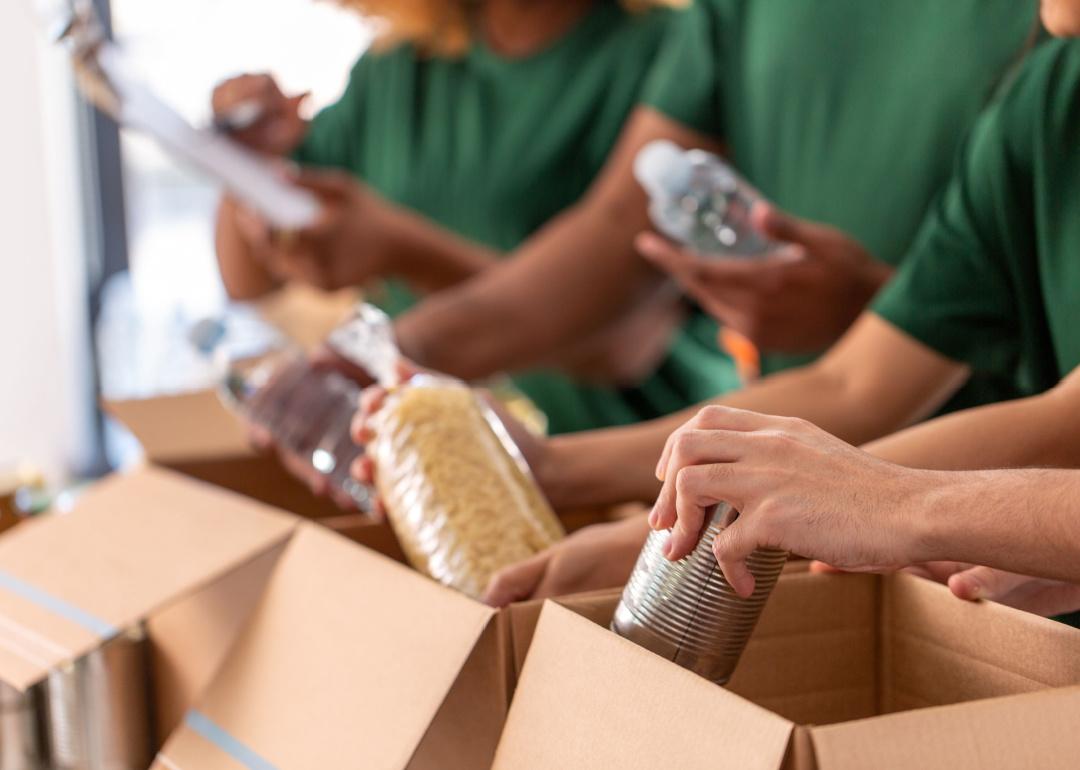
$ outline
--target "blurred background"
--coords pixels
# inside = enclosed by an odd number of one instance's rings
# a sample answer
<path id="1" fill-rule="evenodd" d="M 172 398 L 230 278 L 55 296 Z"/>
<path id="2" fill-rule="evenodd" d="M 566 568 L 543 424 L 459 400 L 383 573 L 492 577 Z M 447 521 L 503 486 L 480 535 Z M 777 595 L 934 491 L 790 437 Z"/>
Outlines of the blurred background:
<path id="1" fill-rule="evenodd" d="M 212 230 L 216 191 L 202 179 L 175 165 L 148 140 L 123 134 L 87 106 L 76 93 L 67 54 L 48 40 L 34 0 L 4 0 L 0 5 L 0 74 L 7 118 L 0 122 L 0 151 L 6 159 L 0 177 L 0 229 L 5 247 L 0 258 L 0 349 L 4 356 L 0 386 L 0 485 L 15 475 L 38 472 L 52 485 L 101 474 L 132 456 L 137 447 L 119 428 L 104 421 L 97 407 L 99 397 L 126 398 L 202 386 L 211 374 L 184 340 L 184 332 L 196 319 L 222 314 L 226 302 L 214 263 Z M 287 92 L 311 91 L 307 107 L 311 112 L 336 99 L 357 56 L 370 42 L 371 32 L 358 17 L 331 4 L 297 0 L 94 0 L 99 12 L 153 90 L 196 125 L 208 121 L 210 90 L 222 79 L 241 72 L 272 72 Z"/>

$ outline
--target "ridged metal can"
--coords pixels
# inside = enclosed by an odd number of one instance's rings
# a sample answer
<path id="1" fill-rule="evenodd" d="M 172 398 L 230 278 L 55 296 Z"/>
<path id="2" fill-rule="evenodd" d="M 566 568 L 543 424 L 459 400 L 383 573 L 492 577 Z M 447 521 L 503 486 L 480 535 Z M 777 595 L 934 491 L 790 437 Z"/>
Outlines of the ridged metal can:
<path id="1" fill-rule="evenodd" d="M 755 550 L 747 561 L 756 582 L 753 594 L 747 598 L 738 597 L 724 577 L 711 550 L 714 537 L 738 516 L 728 505 L 719 505 L 713 511 L 700 541 L 692 553 L 678 562 L 668 561 L 662 551 L 670 536 L 670 531 L 651 532 L 615 612 L 611 627 L 616 633 L 718 684 L 725 684 L 730 678 L 787 559 L 786 551 L 763 549 Z"/>
<path id="2" fill-rule="evenodd" d="M 21 692 L 0 682 L 0 770 L 47 770 L 44 752 L 44 738 L 41 727 L 40 686 Z"/>
<path id="3" fill-rule="evenodd" d="M 45 724 L 52 770 L 144 770 L 152 761 L 152 730 L 146 635 L 141 627 L 136 627 L 110 640 L 94 651 L 66 666 L 50 673 L 45 683 Z"/>

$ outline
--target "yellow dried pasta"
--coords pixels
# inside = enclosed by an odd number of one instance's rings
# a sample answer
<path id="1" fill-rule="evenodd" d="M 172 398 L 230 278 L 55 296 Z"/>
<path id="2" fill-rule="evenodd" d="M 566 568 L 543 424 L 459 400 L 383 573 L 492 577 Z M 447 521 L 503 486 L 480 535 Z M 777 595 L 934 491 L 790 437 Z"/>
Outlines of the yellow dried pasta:
<path id="1" fill-rule="evenodd" d="M 428 378 L 426 382 L 409 384 L 391 393 L 376 420 L 376 436 L 369 448 L 376 465 L 377 488 L 390 521 L 412 566 L 437 580 L 478 599 L 495 572 L 547 548 L 563 536 L 564 530 L 532 478 L 515 463 L 485 418 L 485 408 L 472 390 L 457 381 Z"/>

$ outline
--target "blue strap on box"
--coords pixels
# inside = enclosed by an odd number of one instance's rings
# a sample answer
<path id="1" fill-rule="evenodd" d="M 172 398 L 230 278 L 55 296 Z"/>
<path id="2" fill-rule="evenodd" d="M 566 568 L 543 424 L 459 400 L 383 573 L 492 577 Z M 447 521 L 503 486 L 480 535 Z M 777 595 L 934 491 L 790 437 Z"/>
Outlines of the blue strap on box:
<path id="1" fill-rule="evenodd" d="M 110 639 L 120 632 L 115 626 L 41 589 L 5 572 L 0 571 L 0 587 L 82 627 L 104 639 Z"/>
<path id="2" fill-rule="evenodd" d="M 202 737 L 215 745 L 238 762 L 250 770 L 277 770 L 276 766 L 262 757 L 241 741 L 233 736 L 207 716 L 198 710 L 192 709 L 185 716 L 185 724 Z"/>

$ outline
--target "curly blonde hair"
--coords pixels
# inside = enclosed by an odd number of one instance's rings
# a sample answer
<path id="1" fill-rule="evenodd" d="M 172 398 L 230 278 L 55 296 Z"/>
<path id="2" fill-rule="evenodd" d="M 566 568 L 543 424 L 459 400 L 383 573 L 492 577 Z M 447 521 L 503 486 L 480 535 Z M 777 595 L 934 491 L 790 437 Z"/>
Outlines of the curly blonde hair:
<path id="1" fill-rule="evenodd" d="M 375 45 L 377 49 L 384 49 L 403 42 L 412 43 L 425 53 L 434 56 L 458 56 L 467 51 L 471 39 L 472 25 L 471 16 L 480 0 L 332 0 L 338 5 L 375 20 L 380 25 Z M 690 0 L 620 0 L 620 4 L 629 12 L 638 13 L 657 7 L 685 7 Z"/>

